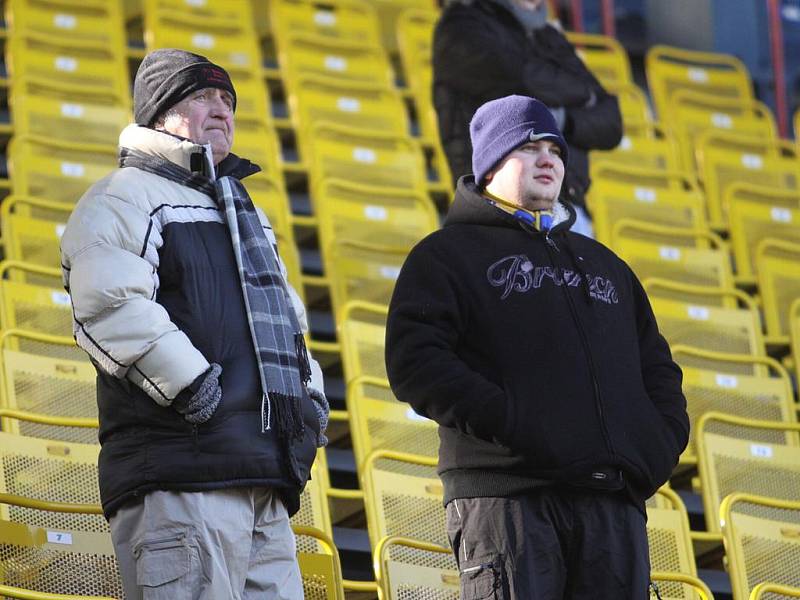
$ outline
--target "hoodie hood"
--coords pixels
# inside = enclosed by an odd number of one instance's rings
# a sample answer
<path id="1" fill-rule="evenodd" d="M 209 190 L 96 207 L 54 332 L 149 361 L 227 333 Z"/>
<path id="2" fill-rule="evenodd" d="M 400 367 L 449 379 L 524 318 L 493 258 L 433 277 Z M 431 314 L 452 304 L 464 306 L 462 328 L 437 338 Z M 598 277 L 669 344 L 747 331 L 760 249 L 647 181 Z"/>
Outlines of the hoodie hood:
<path id="1" fill-rule="evenodd" d="M 473 175 L 465 175 L 460 178 L 457 185 L 454 201 L 449 210 L 444 222 L 445 227 L 456 224 L 476 224 L 527 229 L 521 222 L 510 214 L 496 207 L 492 206 L 488 200 L 479 190 L 475 183 Z M 576 217 L 575 209 L 568 204 L 557 201 L 553 208 L 553 226 L 550 230 L 551 235 L 561 232 L 566 232 L 574 224 Z"/>

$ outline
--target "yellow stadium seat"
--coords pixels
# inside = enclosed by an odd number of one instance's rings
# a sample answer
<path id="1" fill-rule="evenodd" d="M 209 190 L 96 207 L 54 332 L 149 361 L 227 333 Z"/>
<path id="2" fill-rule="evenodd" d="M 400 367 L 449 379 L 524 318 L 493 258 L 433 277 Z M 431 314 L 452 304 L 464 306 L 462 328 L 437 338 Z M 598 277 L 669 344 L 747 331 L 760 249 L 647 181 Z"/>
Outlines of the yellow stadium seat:
<path id="1" fill-rule="evenodd" d="M 48 80 L 79 89 L 84 94 L 92 93 L 115 96 L 127 104 L 130 98 L 128 68 L 124 45 L 115 46 L 82 41 L 71 37 L 57 38 L 46 34 L 29 32 L 21 35 L 11 35 L 7 41 L 7 65 L 12 81 L 29 77 L 41 80 Z"/>
<path id="2" fill-rule="evenodd" d="M 608 164 L 595 170 L 587 200 L 592 216 L 596 239 L 607 245 L 613 245 L 612 232 L 614 225 L 623 219 L 652 222 L 667 226 L 701 230 L 707 227 L 704 199 L 692 180 L 679 173 L 671 174 L 667 172 L 613 167 Z"/>
<path id="3" fill-rule="evenodd" d="M 714 600 L 714 596 L 706 584 L 699 578 L 681 573 L 662 572 L 652 571 L 650 575 L 651 583 L 658 592 L 663 600 L 682 599 L 689 598 L 703 600 Z M 661 593 L 662 586 L 668 591 Z M 669 595 L 673 592 L 678 595 Z"/>
<path id="4" fill-rule="evenodd" d="M 72 337 L 57 336 L 19 329 L 4 329 L 0 335 L 0 351 L 10 350 L 23 352 L 44 357 L 82 362 L 89 362 L 88 355 L 78 347 Z"/>
<path id="5" fill-rule="evenodd" d="M 726 308 L 680 302 L 658 298 L 651 298 L 651 304 L 658 321 L 659 329 L 671 346 L 682 345 L 717 352 L 765 356 L 764 342 L 761 331 L 761 323 L 758 312 L 753 308 Z M 740 374 L 750 374 L 763 373 L 765 369 L 749 364 L 728 363 L 711 357 L 706 358 L 698 356 L 690 365 L 711 370 L 719 369 L 724 365 L 728 372 Z"/>
<path id="6" fill-rule="evenodd" d="M 6 278 L 5 275 L 11 271 L 18 270 L 29 276 L 36 274 L 58 280 L 61 276 L 60 269 L 45 268 L 4 261 L 0 265 L 0 325 L 2 329 L 17 328 L 66 337 L 72 336 L 73 313 L 69 295 L 62 286 L 54 287 L 33 284 L 23 281 L 31 277 L 21 277 L 17 279 Z"/>
<path id="7" fill-rule="evenodd" d="M 769 204 L 747 198 L 746 191 L 742 189 L 747 184 L 735 184 L 728 189 L 727 199 L 731 246 L 735 263 L 737 280 L 743 283 L 752 284 L 756 282 L 758 262 L 756 256 L 756 251 L 760 243 L 768 238 L 777 239 L 800 244 L 800 202 L 796 196 L 778 193 L 777 202 L 784 201 L 788 204 L 793 199 L 798 202 L 793 206 Z M 735 187 L 737 192 L 745 192 L 742 199 L 739 194 L 733 195 L 729 192 Z M 754 186 L 747 186 L 753 189 L 759 189 Z"/>
<path id="8" fill-rule="evenodd" d="M 361 487 L 364 491 L 365 509 L 370 540 L 373 550 L 382 538 L 393 535 L 399 535 L 447 547 L 449 543 L 445 526 L 445 510 L 443 504 L 443 487 L 436 472 L 437 459 L 385 450 L 376 450 L 366 460 L 361 474 Z"/>
<path id="9" fill-rule="evenodd" d="M 366 131 L 395 135 L 401 137 L 409 135 L 409 125 L 404 101 L 396 91 L 368 83 L 354 82 L 344 83 L 335 78 L 316 75 L 298 77 L 289 88 L 288 98 L 295 130 L 298 135 L 301 157 L 305 158 L 314 152 L 310 148 L 315 142 L 313 135 L 313 127 L 316 123 L 327 122 Z"/>
<path id="10" fill-rule="evenodd" d="M 0 595 L 4 598 L 63 600 L 111 600 L 123 597 L 123 588 L 110 535 L 97 505 L 60 504 L 55 502 L 40 503 L 29 499 L 0 494 Z M 24 455 L 8 455 L 11 465 L 21 470 L 13 476 L 23 478 L 40 475 L 43 485 L 52 484 L 56 490 L 64 490 L 64 482 L 57 479 L 58 474 L 72 478 L 77 474 L 59 463 L 54 455 L 52 469 L 43 472 L 38 465 L 24 466 Z M 78 447 L 53 444 L 53 451 Z M 72 465 L 77 466 L 77 457 L 71 456 Z"/>
<path id="11" fill-rule="evenodd" d="M 325 249 L 325 260 L 326 274 L 330 285 L 331 303 L 336 316 L 346 304 L 353 301 L 359 301 L 388 306 L 397 279 L 408 252 L 408 248 L 366 244 L 344 240 L 334 242 Z"/>
<path id="12" fill-rule="evenodd" d="M 257 164 L 262 170 L 259 177 L 266 176 L 282 189 L 283 183 L 281 148 L 277 133 L 268 120 L 252 118 L 244 116 L 238 116 L 238 109 L 234 127 L 234 140 L 232 152 Z M 245 182 L 249 192 L 255 176 L 251 176 Z"/>
<path id="13" fill-rule="evenodd" d="M 394 82 L 390 64 L 383 48 L 379 46 L 368 46 L 329 39 L 324 39 L 314 36 L 294 34 L 281 41 L 278 47 L 278 60 L 287 85 L 291 88 L 296 80 L 303 75 L 319 75 L 337 78 L 343 82 L 373 83 L 382 87 L 391 88 Z"/>
<path id="14" fill-rule="evenodd" d="M 11 139 L 8 153 L 10 177 L 14 194 L 41 198 L 75 204 L 88 187 L 116 168 L 118 163 L 117 150 L 114 146 L 67 143 L 38 136 L 21 136 Z"/>
<path id="15" fill-rule="evenodd" d="M 371 0 L 371 4 L 375 7 L 377 13 L 381 24 L 382 38 L 382 45 L 389 53 L 393 55 L 397 53 L 398 40 L 396 34 L 396 26 L 403 13 L 409 10 L 418 10 L 439 12 L 439 3 L 435 0 Z"/>
<path id="16" fill-rule="evenodd" d="M 6 258 L 16 261 L 24 261 L 43 268 L 53 269 L 60 267 L 60 239 L 66 223 L 31 218 L 14 214 L 11 218 L 4 218 L 2 223 L 3 243 Z M 60 281 L 56 281 L 53 274 L 49 275 L 39 272 L 35 274 L 29 269 L 28 276 L 20 278 L 30 283 L 40 282 L 50 285 L 58 286 Z"/>
<path id="17" fill-rule="evenodd" d="M 646 507 L 647 517 L 647 531 L 651 571 L 663 573 L 683 574 L 696 577 L 697 573 L 689 526 L 688 514 L 684 505 L 679 496 L 673 491 L 665 487 L 655 493 L 655 502 Z M 685 595 L 686 590 L 680 582 L 670 581 L 660 586 L 662 600 L 694 597 Z"/>
<path id="18" fill-rule="evenodd" d="M 710 412 L 702 416 L 697 424 L 697 446 L 706 528 L 712 532 L 720 532 L 720 505 L 725 497 L 736 492 L 766 495 L 781 500 L 796 500 L 800 489 L 800 423 L 790 422 L 759 421 L 720 413 Z"/>
<path id="19" fill-rule="evenodd" d="M 253 21 L 252 4 L 251 0 L 144 0 L 148 4 L 144 6 L 145 10 L 155 10 L 179 16 L 214 22 L 219 21 L 237 21 L 242 23 L 246 26 L 251 26 Z M 142 4 L 143 0 L 135 0 Z"/>
<path id="20" fill-rule="evenodd" d="M 800 571 L 797 567 L 800 562 L 800 502 L 796 501 L 796 495 L 792 502 L 742 493 L 736 493 L 726 498 L 722 506 L 723 530 L 734 600 L 782 600 L 789 597 L 800 598 Z"/>
<path id="21" fill-rule="evenodd" d="M 657 278 L 698 286 L 733 288 L 733 275 L 726 246 L 710 232 L 699 229 L 695 230 L 655 225 L 645 222 L 622 219 L 616 223 L 612 229 L 611 246 L 630 266 L 640 279 Z"/>
<path id="22" fill-rule="evenodd" d="M 60 140 L 66 142 L 79 141 L 94 144 L 104 144 L 116 148 L 120 131 L 130 122 L 129 108 L 122 104 L 112 96 L 81 94 L 77 91 L 60 89 L 53 85 L 37 85 L 29 78 L 17 87 L 17 82 L 9 99 L 15 135 L 30 135 Z M 29 91 L 17 93 L 17 89 Z"/>
<path id="23" fill-rule="evenodd" d="M 312 187 L 328 178 L 352 180 L 363 184 L 409 190 L 425 193 L 427 181 L 423 156 L 416 142 L 406 137 L 377 133 L 366 133 L 330 123 L 314 125 L 311 136 L 314 140 L 310 162 L 310 172 Z"/>
<path id="24" fill-rule="evenodd" d="M 796 414 L 789 375 L 777 361 L 768 357 L 760 357 L 759 361 L 770 368 L 770 376 L 733 374 L 682 365 L 683 375 L 683 391 L 687 400 L 687 408 L 691 423 L 697 423 L 704 414 L 715 411 L 746 418 L 788 422 L 796 422 Z M 681 462 L 685 464 L 697 464 L 697 430 L 693 427 L 689 444 L 681 457 Z M 760 436 L 754 431 L 750 434 L 758 440 L 779 442 L 782 434 L 774 432 L 764 432 Z M 735 427 L 714 424 L 713 432 L 734 434 Z"/>
<path id="25" fill-rule="evenodd" d="M 748 71 L 744 64 L 734 56 L 723 54 L 686 50 L 668 46 L 658 45 L 650 48 L 647 53 L 645 62 L 648 85 L 654 101 L 659 120 L 667 121 L 672 117 L 673 97 L 678 90 L 690 90 L 717 96 L 724 99 L 735 99 L 748 101 L 753 99 L 752 85 Z"/>
<path id="26" fill-rule="evenodd" d="M 687 303 L 702 304 L 727 308 L 736 308 L 740 305 L 755 309 L 757 304 L 755 299 L 744 291 L 734 287 L 719 287 L 687 284 L 657 277 L 648 277 L 641 282 L 650 298 L 659 298 Z"/>
<path id="27" fill-rule="evenodd" d="M 762 302 L 767 338 L 768 342 L 784 345 L 789 343 L 790 324 L 790 305 L 800 297 L 800 236 L 795 244 L 779 239 L 767 238 L 758 243 L 756 251 L 756 262 L 758 273 L 758 286 Z M 796 233 L 800 234 L 800 224 L 798 224 Z"/>
<path id="28" fill-rule="evenodd" d="M 346 305 L 336 317 L 338 332 L 338 339 L 341 345 L 343 367 L 346 383 L 360 376 L 369 376 L 380 379 L 387 379 L 384 357 L 386 318 L 389 310 L 386 306 L 359 302 L 351 302 Z"/>
<path id="29" fill-rule="evenodd" d="M 649 137 L 655 135 L 653 117 L 645 93 L 634 83 L 609 83 L 604 86 L 609 93 L 617 97 L 622 118 L 624 133 L 630 137 Z"/>
<path id="30" fill-rule="evenodd" d="M 446 600 L 458 600 L 460 596 L 460 578 L 455 560 L 449 548 L 400 536 L 390 536 L 381 540 L 375 549 L 373 562 L 375 574 L 383 600 L 402 600 L 406 598 Z"/>
<path id="31" fill-rule="evenodd" d="M 165 6 L 163 0 L 143 0 L 144 14 L 144 30 L 145 42 L 148 49 L 165 48 L 179 48 L 206 56 L 227 69 L 235 70 L 256 71 L 261 69 L 261 53 L 255 31 L 251 19 L 242 18 L 235 9 L 230 15 L 204 15 Z M 249 15 L 249 7 L 243 9 Z"/>
<path id="32" fill-rule="evenodd" d="M 309 600 L 345 600 L 339 555 L 330 535 L 316 528 L 294 525 L 293 530 L 296 538 L 297 552 L 297 557 L 300 569 L 304 592 L 304 597 Z"/>
<path id="33" fill-rule="evenodd" d="M 725 203 L 727 188 L 735 183 L 743 182 L 783 190 L 800 191 L 800 180 L 797 173 L 798 155 L 794 145 L 782 140 L 774 140 L 715 130 L 707 130 L 699 136 L 697 144 L 697 156 L 699 172 L 707 197 L 710 224 L 714 228 L 726 229 L 728 222 L 728 207 Z"/>
<path id="34" fill-rule="evenodd" d="M 800 381 L 800 298 L 793 302 L 789 309 L 791 353 L 796 372 L 796 381 Z"/>
<path id="35" fill-rule="evenodd" d="M 361 0 L 337 0 L 333 3 L 322 3 L 315 0 L 274 0 L 270 5 L 269 18 L 273 35 L 280 41 L 284 36 L 296 33 L 373 46 L 381 45 L 381 33 L 380 24 L 373 6 Z"/>
<path id="36" fill-rule="evenodd" d="M 696 143 L 699 136 L 703 131 L 716 129 L 765 138 L 777 138 L 777 128 L 769 108 L 764 104 L 756 100 L 746 101 L 738 99 L 730 100 L 687 90 L 679 90 L 674 95 L 671 106 L 673 117 L 669 123 L 681 149 L 684 165 L 694 168 Z"/>
<path id="37" fill-rule="evenodd" d="M 610 85 L 629 84 L 633 82 L 629 59 L 627 53 L 619 41 L 609 36 L 587 33 L 567 32 L 566 37 L 576 48 L 576 52 L 583 61 L 603 86 Z"/>
<path id="38" fill-rule="evenodd" d="M 7 0 L 6 5 L 6 25 L 15 35 L 31 32 L 45 36 L 62 37 L 122 48 L 126 45 L 124 23 L 120 2 L 108 2 L 100 0 L 69 0 L 58 2 L 47 1 L 35 2 L 23 0 Z"/>
<path id="39" fill-rule="evenodd" d="M 388 244 L 392 246 L 410 248 L 428 234 L 438 228 L 439 218 L 435 208 L 427 195 L 402 189 L 378 188 L 343 179 L 324 179 L 314 190 L 321 247 L 326 248 L 337 239 L 370 244 Z"/>
<path id="40" fill-rule="evenodd" d="M 392 393 L 387 381 L 378 378 L 361 376 L 349 382 L 347 389 L 347 409 L 353 446 L 357 467 L 360 472 L 367 457 L 375 450 L 387 450 L 417 454 L 433 458 L 437 458 L 439 445 L 438 430 L 436 423 L 415 413 L 410 406 L 397 400 Z"/>
<path id="41" fill-rule="evenodd" d="M 590 152 L 590 163 L 593 169 L 608 163 L 618 166 L 628 166 L 677 172 L 685 168 L 682 163 L 678 146 L 672 136 L 660 130 L 656 130 L 657 136 L 655 137 L 648 133 L 646 135 L 636 136 L 625 134 L 616 148 L 612 150 L 594 150 Z"/>

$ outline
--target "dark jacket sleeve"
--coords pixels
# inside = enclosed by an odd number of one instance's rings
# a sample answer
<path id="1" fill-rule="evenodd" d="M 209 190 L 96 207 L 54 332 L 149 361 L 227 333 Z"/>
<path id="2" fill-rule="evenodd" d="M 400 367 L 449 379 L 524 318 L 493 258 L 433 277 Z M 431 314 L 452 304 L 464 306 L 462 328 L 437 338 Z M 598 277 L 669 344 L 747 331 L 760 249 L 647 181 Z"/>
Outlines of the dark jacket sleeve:
<path id="1" fill-rule="evenodd" d="M 550 106 L 562 106 L 583 105 L 591 99 L 592 91 L 591 84 L 585 77 L 562 68 L 558 62 L 527 54 L 520 48 L 514 49 L 504 38 L 498 27 L 490 26 L 482 14 L 467 8 L 458 8 L 445 13 L 435 32 L 434 45 L 435 74 L 438 82 L 471 96 L 489 99 L 511 94 L 523 94 L 536 97 Z"/>
<path id="2" fill-rule="evenodd" d="M 592 106 L 567 109 L 564 136 L 571 145 L 587 149 L 611 150 L 619 144 L 623 132 L 622 121 L 617 98 L 602 91 L 597 93 L 597 102 Z"/>
<path id="3" fill-rule="evenodd" d="M 674 437 L 677 449 L 675 462 L 686 447 L 689 437 L 689 421 L 686 399 L 682 391 L 682 373 L 678 365 L 673 361 L 668 344 L 658 329 L 656 319 L 644 290 L 635 275 L 631 272 L 637 309 L 637 327 L 639 340 L 642 375 L 647 393 Z"/>
<path id="4" fill-rule="evenodd" d="M 430 245 L 424 241 L 410 253 L 401 271 L 390 305 L 386 334 L 386 362 L 388 377 L 393 391 L 399 400 L 409 403 L 416 412 L 433 420 L 442 426 L 455 429 L 488 440 L 502 441 L 505 424 L 505 394 L 501 388 L 470 368 L 458 355 L 456 349 L 460 338 L 468 326 L 467 308 L 462 304 L 454 276 L 430 249 Z"/>

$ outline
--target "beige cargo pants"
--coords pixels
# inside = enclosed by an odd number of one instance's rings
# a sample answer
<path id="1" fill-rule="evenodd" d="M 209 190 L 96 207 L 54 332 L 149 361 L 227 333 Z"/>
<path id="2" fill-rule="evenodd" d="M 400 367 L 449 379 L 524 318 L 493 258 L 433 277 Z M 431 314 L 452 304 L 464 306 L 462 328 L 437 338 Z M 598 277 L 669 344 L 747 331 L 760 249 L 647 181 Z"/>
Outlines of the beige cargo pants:
<path id="1" fill-rule="evenodd" d="M 303 600 L 303 589 L 295 552 L 295 541 L 284 505 L 278 497 L 265 488 L 237 488 L 194 493 L 159 491 L 148 493 L 141 503 L 120 509 L 110 520 L 111 533 L 122 577 L 127 600 Z"/>

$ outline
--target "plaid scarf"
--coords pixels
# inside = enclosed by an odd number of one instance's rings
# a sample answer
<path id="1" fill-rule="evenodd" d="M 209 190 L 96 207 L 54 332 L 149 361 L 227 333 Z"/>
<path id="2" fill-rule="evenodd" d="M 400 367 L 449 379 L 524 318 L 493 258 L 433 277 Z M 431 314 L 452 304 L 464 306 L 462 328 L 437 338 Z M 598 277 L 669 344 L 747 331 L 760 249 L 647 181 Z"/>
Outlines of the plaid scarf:
<path id="1" fill-rule="evenodd" d="M 255 208 L 245 188 L 238 179 L 228 176 L 213 181 L 204 175 L 193 173 L 165 159 L 160 159 L 133 149 L 120 148 L 120 166 L 139 168 L 197 190 L 215 199 L 224 211 L 238 268 L 251 333 L 259 364 L 262 389 L 262 432 L 271 429 L 272 412 L 276 413 L 275 421 L 278 438 L 287 443 L 304 438 L 304 426 L 300 405 L 311 377 L 309 360 L 303 336 L 277 258 L 277 251 L 270 246 Z"/>

